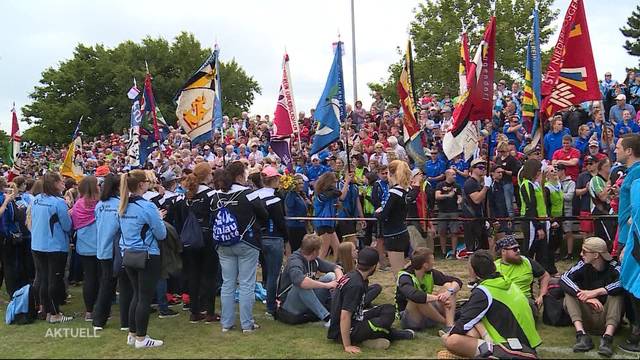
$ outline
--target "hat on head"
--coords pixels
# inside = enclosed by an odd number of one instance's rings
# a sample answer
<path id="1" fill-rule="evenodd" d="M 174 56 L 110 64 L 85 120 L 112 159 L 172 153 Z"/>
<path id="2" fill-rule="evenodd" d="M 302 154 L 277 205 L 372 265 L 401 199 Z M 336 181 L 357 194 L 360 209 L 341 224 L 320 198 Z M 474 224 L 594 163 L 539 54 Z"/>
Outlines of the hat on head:
<path id="1" fill-rule="evenodd" d="M 593 139 L 588 142 L 588 146 L 590 147 L 592 146 L 599 147 L 599 144 L 597 140 Z"/>
<path id="2" fill-rule="evenodd" d="M 487 162 L 483 159 L 481 158 L 477 158 L 473 160 L 470 165 L 471 168 L 476 167 L 476 166 L 481 164 L 485 165 L 486 163 Z"/>
<path id="3" fill-rule="evenodd" d="M 210 148 L 210 146 L 209 145 L 205 145 L 204 148 L 205 150 L 209 150 Z"/>
<path id="4" fill-rule="evenodd" d="M 588 163 L 593 163 L 597 162 L 597 159 L 594 157 L 590 155 L 589 155 L 584 158 L 584 162 L 585 164 Z"/>
<path id="5" fill-rule="evenodd" d="M 311 160 L 313 161 L 314 160 L 319 160 L 319 156 L 316 154 L 315 154 L 311 156 Z"/>
<path id="6" fill-rule="evenodd" d="M 496 251 L 498 251 L 502 249 L 505 249 L 510 248 L 515 246 L 519 246 L 519 244 L 516 239 L 514 235 L 510 234 L 511 235 L 505 235 L 505 237 L 501 239 L 496 242 Z"/>
<path id="7" fill-rule="evenodd" d="M 357 260 L 359 265 L 368 267 L 376 265 L 379 261 L 379 257 L 378 253 L 374 248 L 370 247 L 366 247 L 360 251 L 359 251 Z"/>
<path id="8" fill-rule="evenodd" d="M 163 173 L 160 177 L 162 182 L 165 183 L 167 183 L 176 180 L 177 178 L 175 174 L 172 170 L 167 170 L 167 171 Z"/>
<path id="9" fill-rule="evenodd" d="M 419 174 L 422 173 L 421 169 L 417 168 L 414 168 L 411 172 L 411 176 L 414 177 Z"/>
<path id="10" fill-rule="evenodd" d="M 598 237 L 591 237 L 584 240 L 583 244 L 582 249 L 588 252 L 596 252 L 600 254 L 605 261 L 611 261 L 612 257 L 608 251 L 607 245 L 605 241 Z"/>
<path id="11" fill-rule="evenodd" d="M 282 175 L 272 166 L 267 166 L 260 172 L 266 177 L 272 177 L 276 176 L 278 177 Z"/>
<path id="12" fill-rule="evenodd" d="M 616 100 L 621 100 L 626 101 L 626 95 L 624 94 L 620 94 L 616 96 Z"/>
<path id="13" fill-rule="evenodd" d="M 97 177 L 104 177 L 110 173 L 110 170 L 108 166 L 104 165 L 103 165 L 96 168 L 95 175 Z"/>

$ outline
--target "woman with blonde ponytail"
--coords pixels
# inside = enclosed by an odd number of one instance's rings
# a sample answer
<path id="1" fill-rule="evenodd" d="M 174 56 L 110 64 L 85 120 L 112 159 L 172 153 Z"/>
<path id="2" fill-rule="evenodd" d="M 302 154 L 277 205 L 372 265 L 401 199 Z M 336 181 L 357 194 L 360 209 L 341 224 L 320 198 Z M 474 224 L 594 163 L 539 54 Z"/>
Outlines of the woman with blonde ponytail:
<path id="1" fill-rule="evenodd" d="M 404 254 L 408 250 L 410 242 L 410 237 L 405 222 L 408 211 L 406 196 L 410 186 L 411 172 L 407 163 L 399 160 L 393 160 L 389 166 L 389 181 L 392 186 L 389 190 L 389 198 L 382 208 L 376 209 L 376 216 L 382 223 L 384 243 L 384 248 L 388 252 L 389 260 L 394 276 L 404 267 Z"/>
<path id="2" fill-rule="evenodd" d="M 208 162 L 201 162 L 195 166 L 192 173 L 188 175 L 183 182 L 183 186 L 186 190 L 186 196 L 176 204 L 177 214 L 176 229 L 183 230 L 189 214 L 193 213 L 202 233 L 203 244 L 185 244 L 183 249 L 184 263 L 184 273 L 186 277 L 190 303 L 190 323 L 197 323 L 201 321 L 208 323 L 219 321 L 220 317 L 215 311 L 215 294 L 217 286 L 217 275 L 220 267 L 219 258 L 213 243 L 213 236 L 211 228 L 211 219 L 214 190 L 207 185 L 212 181 L 212 169 Z M 206 311 L 206 315 L 201 314 L 202 309 Z"/>
<path id="3" fill-rule="evenodd" d="M 124 265 L 125 269 L 133 290 L 133 297 L 129 309 L 129 332 L 126 344 L 141 348 L 148 348 L 162 346 L 164 341 L 150 338 L 147 333 L 150 306 L 161 271 L 161 262 L 158 241 L 165 240 L 167 232 L 165 225 L 162 219 L 167 212 L 159 209 L 151 202 L 141 196 L 147 192 L 149 185 L 149 181 L 144 170 L 134 170 L 121 175 L 120 190 L 120 202 L 119 207 L 121 236 L 120 245 L 123 257 L 127 251 L 146 252 L 148 256 L 142 269 Z"/>

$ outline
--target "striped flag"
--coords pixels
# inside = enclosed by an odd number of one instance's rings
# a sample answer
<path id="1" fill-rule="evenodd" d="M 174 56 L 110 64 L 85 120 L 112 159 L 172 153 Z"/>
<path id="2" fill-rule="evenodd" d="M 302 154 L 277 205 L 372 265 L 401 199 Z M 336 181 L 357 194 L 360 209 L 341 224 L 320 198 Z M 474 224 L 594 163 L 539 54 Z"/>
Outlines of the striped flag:
<path id="1" fill-rule="evenodd" d="M 525 147 L 525 153 L 536 147 L 539 143 L 543 136 L 543 129 L 539 111 L 541 99 L 541 68 L 540 37 L 538 14 L 537 9 L 533 9 L 533 45 L 530 39 L 527 45 L 526 58 L 525 81 L 522 114 L 523 117 L 533 118 L 533 123 L 531 131 L 533 134 L 532 142 Z"/>
<path id="2" fill-rule="evenodd" d="M 460 61 L 459 66 L 459 96 L 461 96 L 466 92 L 467 88 L 466 78 L 470 65 L 469 50 L 468 37 L 466 32 L 461 33 Z"/>

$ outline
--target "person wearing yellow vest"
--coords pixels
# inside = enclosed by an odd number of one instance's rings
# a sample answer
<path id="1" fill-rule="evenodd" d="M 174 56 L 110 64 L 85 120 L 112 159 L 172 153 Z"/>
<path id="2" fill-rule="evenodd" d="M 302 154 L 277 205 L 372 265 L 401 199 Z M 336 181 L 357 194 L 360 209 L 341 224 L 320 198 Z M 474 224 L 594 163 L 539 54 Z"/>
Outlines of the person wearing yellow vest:
<path id="1" fill-rule="evenodd" d="M 520 216 L 523 217 L 520 222 L 525 242 L 523 248 L 523 254 L 538 261 L 552 276 L 558 272 L 555 266 L 555 260 L 553 254 L 549 251 L 548 242 L 548 236 L 550 228 L 550 224 L 548 220 L 540 220 L 537 218 L 546 218 L 548 214 L 544 198 L 544 193 L 541 185 L 542 177 L 542 163 L 534 159 L 529 159 L 524 163 L 519 175 L 519 193 L 521 200 Z"/>
<path id="2" fill-rule="evenodd" d="M 470 275 L 477 280 L 478 285 L 472 289 L 470 298 L 460 310 L 460 316 L 449 333 L 441 333 L 445 346 L 448 351 L 465 358 L 486 358 L 490 356 L 501 358 L 533 358 L 537 356 L 535 350 L 542 342 L 535 326 L 535 321 L 526 297 L 516 285 L 497 272 L 493 257 L 488 250 L 478 250 L 470 257 L 468 265 Z"/>
<path id="3" fill-rule="evenodd" d="M 543 301 L 543 296 L 547 294 L 550 276 L 538 262 L 521 255 L 519 244 L 513 235 L 507 235 L 502 239 L 496 242 L 496 253 L 501 257 L 495 261 L 497 271 L 520 288 L 520 289 L 526 296 L 533 313 L 536 318 L 539 314 L 539 309 L 542 305 Z M 534 298 L 533 293 L 533 283 L 535 278 L 539 278 L 539 292 L 538 296 Z"/>
<path id="4" fill-rule="evenodd" d="M 603 239 L 596 237 L 591 237 L 584 240 L 581 255 L 581 260 L 562 276 L 560 284 L 565 293 L 564 302 L 564 307 L 571 319 L 576 330 L 576 343 L 573 349 L 574 352 L 586 352 L 593 349 L 594 345 L 587 332 L 603 333 L 598 351 L 600 355 L 608 357 L 613 356 L 613 336 L 620 322 L 624 305 L 624 291 L 620 281 L 620 267 L 609 253 L 607 245 Z"/>
<path id="5" fill-rule="evenodd" d="M 548 215 L 552 218 L 548 236 L 549 240 L 549 253 L 555 257 L 556 251 L 560 248 L 563 238 L 563 230 L 561 227 L 562 220 L 561 218 L 564 214 L 564 201 L 563 197 L 564 193 L 559 178 L 558 172 L 556 166 L 548 166 L 545 170 L 546 180 L 544 184 L 544 192 L 545 204 L 548 210 Z"/>
<path id="6" fill-rule="evenodd" d="M 447 275 L 433 268 L 435 259 L 432 249 L 422 247 L 416 249 L 412 255 L 410 264 L 398 274 L 396 293 L 396 308 L 400 315 L 402 328 L 420 331 L 439 324 L 445 327 L 446 331 L 450 329 L 454 322 L 456 295 L 462 284 L 461 280 L 455 277 Z M 434 285 L 442 287 L 434 294 Z"/>

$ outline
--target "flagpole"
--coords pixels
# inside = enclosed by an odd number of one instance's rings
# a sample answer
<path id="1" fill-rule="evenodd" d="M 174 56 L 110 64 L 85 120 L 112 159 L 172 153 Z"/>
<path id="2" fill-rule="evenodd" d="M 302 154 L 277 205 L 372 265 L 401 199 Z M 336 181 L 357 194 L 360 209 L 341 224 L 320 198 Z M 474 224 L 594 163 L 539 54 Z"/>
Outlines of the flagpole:
<path id="1" fill-rule="evenodd" d="M 351 14 L 352 36 L 352 56 L 353 78 L 353 88 L 354 100 L 353 104 L 354 108 L 356 103 L 358 99 L 357 90 L 357 82 L 356 59 L 356 48 L 355 25 L 355 17 L 354 4 L 354 0 L 351 0 Z"/>

